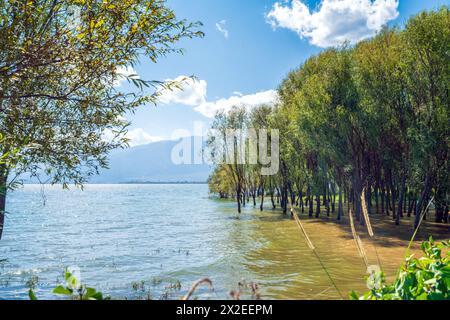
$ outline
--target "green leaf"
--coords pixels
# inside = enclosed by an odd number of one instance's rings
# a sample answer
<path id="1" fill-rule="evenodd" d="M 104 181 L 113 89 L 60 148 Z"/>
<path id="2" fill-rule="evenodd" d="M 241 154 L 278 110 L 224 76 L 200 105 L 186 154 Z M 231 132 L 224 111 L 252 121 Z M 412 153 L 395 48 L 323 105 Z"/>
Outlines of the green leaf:
<path id="1" fill-rule="evenodd" d="M 96 292 L 95 294 L 90 297 L 90 299 L 99 300 L 103 300 L 103 296 L 101 292 Z"/>
<path id="2" fill-rule="evenodd" d="M 349 299 L 352 300 L 359 300 L 359 296 L 358 295 L 355 291 L 351 291 L 349 295 Z"/>
<path id="3" fill-rule="evenodd" d="M 73 293 L 74 292 L 70 289 L 64 287 L 60 285 L 55 288 L 54 288 L 52 292 L 55 294 L 64 295 L 72 295 Z"/>
<path id="4" fill-rule="evenodd" d="M 28 292 L 29 299 L 32 300 L 38 300 L 33 290 L 33 289 L 30 288 Z"/>

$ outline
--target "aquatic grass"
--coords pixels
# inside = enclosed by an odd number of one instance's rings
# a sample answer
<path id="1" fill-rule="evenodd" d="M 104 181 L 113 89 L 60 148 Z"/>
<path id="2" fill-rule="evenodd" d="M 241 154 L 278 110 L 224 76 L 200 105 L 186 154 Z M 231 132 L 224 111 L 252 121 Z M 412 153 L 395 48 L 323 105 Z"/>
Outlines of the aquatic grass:
<path id="1" fill-rule="evenodd" d="M 363 246 L 362 242 L 360 238 L 357 234 L 353 218 L 353 213 L 351 209 L 349 209 L 349 214 L 348 212 L 349 219 L 352 235 L 360 257 L 362 258 L 364 263 L 367 269 L 369 266 L 368 259 L 364 249 Z"/>
<path id="2" fill-rule="evenodd" d="M 366 189 L 363 189 L 362 193 L 361 194 L 361 199 L 363 215 L 365 220 L 368 233 L 371 238 L 375 239 L 375 234 L 374 234 L 372 226 L 368 212 L 365 194 Z M 374 241 L 372 241 L 372 243 L 375 253 L 377 260 L 378 266 L 382 269 L 381 261 L 378 252 L 377 247 Z"/>
<path id="3" fill-rule="evenodd" d="M 212 281 L 208 278 L 204 278 L 195 282 L 192 286 L 188 292 L 181 300 L 188 301 L 197 290 L 199 286 L 203 284 L 207 284 L 212 292 L 214 290 Z"/>
<path id="4" fill-rule="evenodd" d="M 409 242 L 405 255 L 405 257 L 408 257 L 413 243 L 423 221 L 427 211 L 430 207 L 434 200 L 434 195 L 429 202 L 427 206 L 423 212 L 420 218 L 417 228 L 415 228 L 414 232 Z"/>
<path id="5" fill-rule="evenodd" d="M 306 241 L 308 246 L 316 257 L 322 268 L 326 274 L 332 285 L 342 299 L 344 299 L 344 297 L 333 279 L 330 274 L 316 250 L 305 229 L 301 221 L 298 217 L 297 213 L 293 207 L 293 206 L 290 199 L 289 200 L 290 210 L 291 214 L 294 218 Z"/>
<path id="6" fill-rule="evenodd" d="M 374 233 L 372 227 L 368 212 L 367 207 L 365 196 L 365 189 L 364 189 L 361 194 L 361 200 L 363 216 L 366 223 L 367 230 L 370 237 L 374 237 Z"/>
<path id="7" fill-rule="evenodd" d="M 411 254 L 410 254 L 412 246 L 419 230 L 423 221 L 427 211 L 433 202 L 434 200 L 434 195 L 429 202 L 427 206 L 421 215 L 419 222 L 416 228 L 415 229 L 413 234 L 410 240 L 404 256 L 405 260 L 407 261 L 411 258 Z M 402 270 L 403 266 L 401 266 L 398 271 L 397 274 L 397 278 L 399 277 Z"/>
<path id="8" fill-rule="evenodd" d="M 251 293 L 252 300 L 262 300 L 261 295 L 259 290 L 259 286 L 257 283 L 253 282 L 248 283 L 244 280 L 243 280 L 238 283 L 238 289 L 236 290 L 231 290 L 229 293 L 230 297 L 234 300 L 241 300 L 241 296 L 244 294 L 247 289 L 250 289 Z"/>
<path id="9" fill-rule="evenodd" d="M 298 216 L 295 211 L 291 207 L 291 214 L 296 222 L 298 226 L 305 238 L 306 242 L 308 246 L 311 250 L 315 250 L 315 248 L 313 244 L 305 230 L 303 225 L 298 217 Z"/>

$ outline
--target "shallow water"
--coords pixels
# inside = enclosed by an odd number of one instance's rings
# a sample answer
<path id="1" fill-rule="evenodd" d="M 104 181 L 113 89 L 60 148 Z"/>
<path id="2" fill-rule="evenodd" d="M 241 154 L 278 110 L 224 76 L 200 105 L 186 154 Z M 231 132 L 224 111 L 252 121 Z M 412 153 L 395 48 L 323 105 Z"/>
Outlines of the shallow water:
<path id="1" fill-rule="evenodd" d="M 54 298 L 50 289 L 62 282 L 62 271 L 68 266 L 79 268 L 82 282 L 101 290 L 114 298 L 138 298 L 150 291 L 152 298 L 178 298 L 185 293 L 193 282 L 203 277 L 209 277 L 213 281 L 214 291 L 203 288 L 197 294 L 204 299 L 227 298 L 230 289 L 237 289 L 240 281 L 253 281 L 259 284 L 262 297 L 268 299 L 338 299 L 340 296 L 318 260 L 307 246 L 295 222 L 277 211 L 260 212 L 248 206 L 241 215 L 237 215 L 234 203 L 209 198 L 206 185 L 88 185 L 85 190 L 62 191 L 60 187 L 27 185 L 22 189 L 9 195 L 7 205 L 8 214 L 3 238 L 0 242 L 0 299 L 27 299 L 27 282 L 33 277 L 39 277 L 36 292 L 39 298 Z M 302 216 L 302 220 L 328 272 L 343 296 L 353 289 L 365 291 L 364 279 L 366 268 L 356 250 L 346 218 L 338 225 L 332 218 L 312 219 Z M 402 259 L 410 230 L 410 221 L 404 221 L 401 233 L 385 228 L 393 223 L 374 216 L 375 231 L 379 236 L 373 241 L 364 236 L 364 229 L 359 229 L 371 264 L 378 264 L 379 259 L 385 272 L 392 277 Z M 449 236 L 442 226 L 432 226 L 436 228 L 424 231 L 422 237 L 436 232 L 443 237 Z M 146 280 L 145 290 L 133 291 L 132 283 Z M 170 287 L 179 281 L 182 289 Z"/>

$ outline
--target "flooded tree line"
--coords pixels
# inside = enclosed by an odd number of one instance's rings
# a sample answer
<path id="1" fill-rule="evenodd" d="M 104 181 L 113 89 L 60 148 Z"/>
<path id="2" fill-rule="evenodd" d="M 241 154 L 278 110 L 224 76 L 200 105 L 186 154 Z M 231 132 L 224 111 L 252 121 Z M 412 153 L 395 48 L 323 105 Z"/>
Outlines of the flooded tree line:
<path id="1" fill-rule="evenodd" d="M 398 226 L 404 216 L 415 216 L 415 227 L 417 227 L 430 202 L 435 222 L 448 223 L 449 213 L 449 167 L 448 154 L 449 146 L 450 64 L 449 50 L 450 36 L 450 9 L 445 6 L 439 10 L 421 13 L 411 18 L 402 29 L 386 27 L 375 37 L 352 46 L 347 45 L 327 50 L 306 60 L 299 68 L 289 73 L 278 88 L 278 103 L 251 109 L 238 105 L 230 111 L 217 113 L 212 129 L 227 128 L 245 130 L 262 128 L 279 130 L 279 172 L 267 177 L 261 174 L 261 164 L 229 163 L 218 163 L 209 179 L 210 191 L 224 198 L 235 198 L 239 212 L 247 203 L 263 210 L 268 198 L 272 208 L 281 207 L 286 214 L 290 202 L 312 217 L 335 214 L 339 220 L 344 213 L 344 202 L 352 205 L 356 219 L 363 224 L 362 206 L 366 205 L 369 212 L 390 216 Z M 235 138 L 232 142 L 237 149 L 249 147 L 248 139 Z"/>

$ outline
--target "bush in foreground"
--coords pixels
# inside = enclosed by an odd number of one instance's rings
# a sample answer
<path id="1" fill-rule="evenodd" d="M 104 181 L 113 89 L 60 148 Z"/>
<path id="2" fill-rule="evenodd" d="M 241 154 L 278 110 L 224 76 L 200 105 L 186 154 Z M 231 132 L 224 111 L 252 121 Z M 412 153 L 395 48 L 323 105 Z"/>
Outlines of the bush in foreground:
<path id="1" fill-rule="evenodd" d="M 371 290 L 362 296 L 353 291 L 350 295 L 350 300 L 450 300 L 450 241 L 439 243 L 435 243 L 431 237 L 430 240 L 423 243 L 421 247 L 424 254 L 422 258 L 415 258 L 411 256 L 406 259 L 404 264 L 401 268 L 395 281 L 391 284 L 386 284 L 385 274 L 381 273 L 375 273 L 370 276 L 368 282 Z"/>

